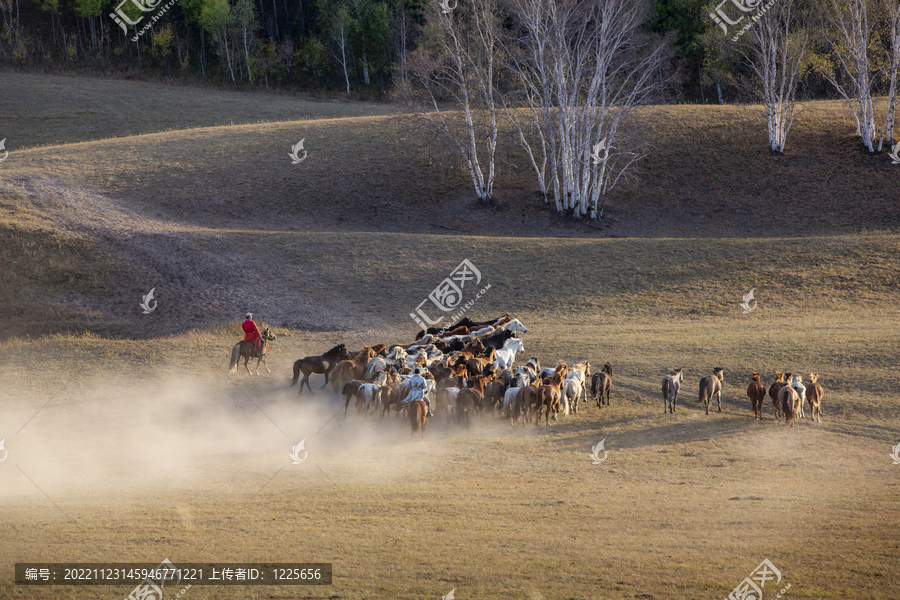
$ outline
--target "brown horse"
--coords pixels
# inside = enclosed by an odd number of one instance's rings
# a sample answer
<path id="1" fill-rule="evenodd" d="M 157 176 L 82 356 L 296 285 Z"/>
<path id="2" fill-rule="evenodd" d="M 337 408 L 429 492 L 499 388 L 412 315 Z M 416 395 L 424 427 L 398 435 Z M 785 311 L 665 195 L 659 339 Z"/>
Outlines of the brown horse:
<path id="1" fill-rule="evenodd" d="M 780 372 L 775 372 L 776 380 L 770 386 L 768 391 L 769 395 L 773 402 L 773 406 L 776 420 L 780 419 L 782 414 L 781 407 L 781 403 L 778 397 L 778 391 L 786 384 L 784 378 L 784 373 Z"/>
<path id="2" fill-rule="evenodd" d="M 420 440 L 424 438 L 424 430 L 427 423 L 427 415 L 428 411 L 425 401 L 418 400 L 410 403 L 408 407 L 411 427 L 412 430 L 411 437 L 413 441 L 417 432 L 420 436 Z"/>
<path id="3" fill-rule="evenodd" d="M 517 420 L 519 411 L 523 416 L 522 421 L 524 425 L 531 422 L 532 406 L 537 405 L 539 401 L 538 396 L 538 384 L 524 386 L 518 391 L 517 398 L 515 405 L 516 412 L 514 420 Z"/>
<path id="4" fill-rule="evenodd" d="M 468 383 L 469 387 L 461 389 L 457 395 L 456 403 L 458 416 L 465 419 L 467 426 L 469 423 L 469 419 L 468 415 L 470 410 L 478 410 L 480 414 L 484 407 L 484 388 L 488 378 L 481 376 L 477 376 L 469 379 Z"/>
<path id="5" fill-rule="evenodd" d="M 334 368 L 335 371 L 332 378 L 334 390 L 337 394 L 349 380 L 356 379 L 363 380 L 369 360 L 375 357 L 375 351 L 369 347 L 362 347 L 364 348 L 354 355 L 348 353 L 347 357 L 339 362 Z"/>
<path id="6" fill-rule="evenodd" d="M 793 426 L 799 412 L 800 404 L 800 397 L 791 385 L 783 385 L 778 392 L 778 396 L 787 425 Z"/>
<path id="7" fill-rule="evenodd" d="M 717 397 L 718 407 L 718 411 L 722 413 L 721 402 L 722 383 L 724 378 L 724 368 L 716 367 L 712 375 L 703 377 L 700 382 L 700 388 L 697 403 L 705 402 L 706 414 L 709 415 L 709 407 L 713 396 Z"/>
<path id="8" fill-rule="evenodd" d="M 295 361 L 293 368 L 293 377 L 291 381 L 291 387 L 298 382 L 300 371 L 304 375 L 300 383 L 300 387 L 298 393 L 302 393 L 304 382 L 308 390 L 311 392 L 308 379 L 311 374 L 325 374 L 325 382 L 322 387 L 323 388 L 327 385 L 331 371 L 335 368 L 339 361 L 344 359 L 349 356 L 344 344 L 339 344 L 322 355 L 310 356 Z"/>
<path id="9" fill-rule="evenodd" d="M 549 379 L 549 383 L 545 378 L 544 384 L 538 387 L 538 402 L 534 412 L 535 425 L 538 427 L 542 409 L 546 409 L 545 420 L 548 427 L 550 418 L 552 412 L 554 421 L 558 420 L 556 415 L 560 412 L 560 390 L 563 379 L 559 371 Z"/>
<path id="10" fill-rule="evenodd" d="M 253 375 L 249 370 L 248 363 L 251 358 L 257 358 L 256 375 L 259 376 L 259 371 L 260 361 L 266 367 L 267 372 L 271 373 L 266 363 L 265 355 L 268 350 L 269 343 L 275 339 L 275 335 L 267 328 L 262 331 L 263 348 L 261 352 L 254 341 L 241 341 L 234 345 L 229 368 L 230 373 L 237 373 L 240 358 L 244 358 L 244 365 L 247 370 L 248 374 Z"/>
<path id="11" fill-rule="evenodd" d="M 399 414 L 402 408 L 401 400 L 398 391 L 394 385 L 383 385 L 379 391 L 379 395 L 382 405 L 382 409 L 381 418 L 383 419 L 386 414 L 389 414 L 391 405 L 396 405 L 396 414 Z"/>
<path id="12" fill-rule="evenodd" d="M 752 374 L 752 381 L 747 390 L 747 394 L 751 401 L 752 409 L 757 420 L 762 420 L 762 407 L 766 394 L 765 388 L 760 380 L 761 375 L 758 371 Z"/>
<path id="13" fill-rule="evenodd" d="M 364 381 L 355 380 L 351 380 L 344 385 L 341 392 L 345 399 L 345 409 L 344 418 L 346 418 L 350 400 L 355 397 L 361 385 L 365 383 Z"/>
<path id="14" fill-rule="evenodd" d="M 487 383 L 484 390 L 484 394 L 486 405 L 490 407 L 490 411 L 493 415 L 495 405 L 496 407 L 502 399 L 511 382 L 501 379 L 493 379 Z"/>
<path id="15" fill-rule="evenodd" d="M 811 418 L 817 422 L 821 422 L 820 416 L 821 414 L 821 401 L 824 394 L 824 391 L 821 385 L 817 381 L 818 377 L 818 373 L 809 373 L 809 384 L 806 389 L 806 395 L 810 410 Z"/>
<path id="16" fill-rule="evenodd" d="M 598 409 L 604 404 L 603 400 L 604 392 L 606 395 L 606 400 L 605 405 L 609 405 L 609 397 L 611 389 L 611 382 L 613 373 L 611 365 L 607 362 L 604 366 L 602 371 L 593 375 L 591 382 L 591 393 L 592 397 L 597 403 Z"/>

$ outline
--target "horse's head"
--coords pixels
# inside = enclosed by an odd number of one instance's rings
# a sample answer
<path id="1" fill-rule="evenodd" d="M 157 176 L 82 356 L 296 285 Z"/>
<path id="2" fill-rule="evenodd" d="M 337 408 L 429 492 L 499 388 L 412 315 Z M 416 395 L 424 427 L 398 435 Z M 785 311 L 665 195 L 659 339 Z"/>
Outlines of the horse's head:
<path id="1" fill-rule="evenodd" d="M 714 369 L 714 373 L 715 377 L 721 381 L 724 381 L 724 369 L 719 367 L 715 367 Z"/>
<path id="2" fill-rule="evenodd" d="M 761 375 L 759 372 L 756 372 L 752 373 L 752 381 L 755 382 L 759 382 L 760 380 Z"/>
<path id="3" fill-rule="evenodd" d="M 812 383 L 817 383 L 818 375 L 818 373 L 809 373 L 809 382 Z"/>
<path id="4" fill-rule="evenodd" d="M 679 382 L 682 382 L 683 380 L 684 375 L 683 368 L 680 368 L 675 371 L 675 374 Z"/>
<path id="5" fill-rule="evenodd" d="M 775 372 L 776 382 L 778 382 L 783 383 L 784 373 L 780 372 Z"/>
<path id="6" fill-rule="evenodd" d="M 604 372 L 611 376 L 613 375 L 613 371 L 610 363 L 608 362 L 604 364 L 603 372 Z"/>

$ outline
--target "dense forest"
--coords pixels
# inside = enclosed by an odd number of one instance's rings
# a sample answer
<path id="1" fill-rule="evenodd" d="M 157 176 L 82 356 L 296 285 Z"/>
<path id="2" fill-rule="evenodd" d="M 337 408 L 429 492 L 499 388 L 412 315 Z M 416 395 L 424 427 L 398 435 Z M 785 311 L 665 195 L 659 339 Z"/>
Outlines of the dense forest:
<path id="1" fill-rule="evenodd" d="M 8 65 L 117 72 L 128 76 L 189 78 L 238 85 L 291 88 L 306 92 L 337 91 L 365 97 L 381 97 L 402 73 L 408 53 L 421 44 L 431 4 L 450 8 L 466 4 L 467 0 L 0 0 L 0 62 Z M 724 50 L 716 9 L 733 22 L 744 11 L 763 7 L 761 0 L 728 0 L 721 4 L 702 0 L 651 0 L 644 25 L 648 33 L 669 34 L 677 80 L 673 89 L 676 100 L 712 103 L 753 99 L 743 79 L 752 74 L 736 52 Z M 803 97 L 835 97 L 836 92 L 819 70 L 808 65 L 801 74 L 798 93 Z M 885 21 L 872 38 L 872 69 L 886 74 L 889 69 L 890 23 Z M 877 27 L 875 13 L 891 9 L 889 0 L 868 0 L 870 26 Z M 827 11 L 831 0 L 793 1 L 815 11 Z M 878 82 L 886 93 L 889 78 L 873 73 Z M 517 0 L 500 3 L 500 10 L 510 13 Z M 818 27 L 820 23 L 808 22 L 805 26 Z"/>

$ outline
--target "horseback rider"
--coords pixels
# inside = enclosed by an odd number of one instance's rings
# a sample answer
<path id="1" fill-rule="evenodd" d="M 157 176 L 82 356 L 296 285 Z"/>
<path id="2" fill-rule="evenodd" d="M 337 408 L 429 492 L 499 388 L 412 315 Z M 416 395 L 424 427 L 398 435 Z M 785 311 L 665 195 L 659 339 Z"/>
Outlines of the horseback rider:
<path id="1" fill-rule="evenodd" d="M 410 390 L 407 396 L 402 402 L 403 406 L 415 401 L 421 401 L 425 402 L 428 410 L 428 416 L 433 417 L 434 415 L 432 411 L 430 401 L 427 392 L 427 383 L 425 378 L 421 376 L 419 368 L 415 368 L 413 376 L 409 380 L 409 386 Z"/>
<path id="2" fill-rule="evenodd" d="M 261 354 L 263 354 L 263 340 L 262 335 L 257 325 L 253 319 L 252 313 L 248 312 L 245 315 L 246 319 L 242 325 L 242 329 L 245 333 L 244 341 L 252 341 L 258 348 Z"/>

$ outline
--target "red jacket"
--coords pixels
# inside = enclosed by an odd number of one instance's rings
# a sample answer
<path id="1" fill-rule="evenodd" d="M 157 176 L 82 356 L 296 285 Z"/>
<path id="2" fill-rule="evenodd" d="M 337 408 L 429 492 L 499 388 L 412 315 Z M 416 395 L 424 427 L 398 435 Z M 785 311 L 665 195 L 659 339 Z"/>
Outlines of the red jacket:
<path id="1" fill-rule="evenodd" d="M 245 333 L 245 340 L 254 341 L 262 338 L 261 333 L 256 323 L 252 320 L 248 319 L 242 323 L 242 328 Z"/>

